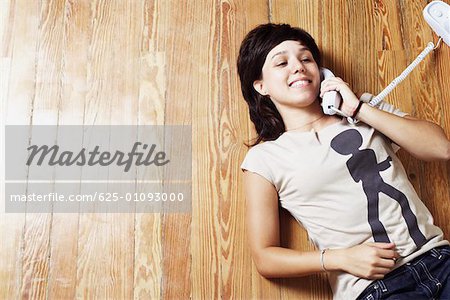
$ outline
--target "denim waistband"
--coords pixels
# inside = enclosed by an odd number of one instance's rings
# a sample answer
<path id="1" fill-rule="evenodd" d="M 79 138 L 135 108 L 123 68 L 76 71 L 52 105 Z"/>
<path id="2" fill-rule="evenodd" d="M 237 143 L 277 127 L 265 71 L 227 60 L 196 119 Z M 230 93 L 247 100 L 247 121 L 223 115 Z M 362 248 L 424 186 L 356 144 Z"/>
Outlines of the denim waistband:
<path id="1" fill-rule="evenodd" d="M 433 248 L 413 259 L 387 274 L 383 279 L 373 281 L 369 286 L 364 289 L 364 290 L 357 299 L 361 299 L 361 297 L 365 297 L 364 295 L 370 292 L 370 290 L 377 289 L 377 288 L 381 290 L 381 292 L 386 292 L 387 289 L 384 283 L 385 281 L 398 276 L 402 276 L 408 272 L 408 268 L 410 270 L 414 269 L 418 266 L 425 265 L 422 261 L 426 260 L 427 262 L 428 258 L 434 257 L 441 261 L 442 255 L 450 255 L 450 245 L 446 245 Z"/>
<path id="2" fill-rule="evenodd" d="M 443 245 L 445 246 L 441 246 L 433 248 L 420 255 L 417 257 L 406 263 L 394 270 L 388 273 L 384 278 L 385 279 L 395 275 L 402 272 L 402 269 L 406 268 L 406 266 L 415 265 L 419 264 L 422 260 L 429 256 L 434 256 L 432 257 L 440 258 L 442 254 L 439 252 L 443 250 L 446 251 L 450 251 L 450 245 Z"/>

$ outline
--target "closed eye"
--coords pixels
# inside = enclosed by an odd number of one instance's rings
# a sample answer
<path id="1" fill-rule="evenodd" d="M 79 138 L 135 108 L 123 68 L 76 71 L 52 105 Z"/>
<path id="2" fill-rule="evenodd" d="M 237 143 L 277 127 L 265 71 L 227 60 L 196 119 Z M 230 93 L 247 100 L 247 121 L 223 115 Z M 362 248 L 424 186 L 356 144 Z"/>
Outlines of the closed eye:
<path id="1" fill-rule="evenodd" d="M 286 62 L 280 62 L 276 64 L 277 68 L 279 66 L 284 66 L 288 63 Z"/>

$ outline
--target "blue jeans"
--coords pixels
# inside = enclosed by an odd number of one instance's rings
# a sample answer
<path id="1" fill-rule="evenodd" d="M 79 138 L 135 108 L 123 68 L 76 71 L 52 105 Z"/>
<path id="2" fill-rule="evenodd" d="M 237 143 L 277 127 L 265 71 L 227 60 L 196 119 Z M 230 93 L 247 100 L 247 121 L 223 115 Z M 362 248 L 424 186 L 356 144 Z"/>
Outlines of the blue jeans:
<path id="1" fill-rule="evenodd" d="M 389 273 L 381 280 L 377 280 L 371 283 L 360 295 L 357 299 L 371 300 L 380 299 L 388 299 L 397 300 L 406 299 L 410 300 L 429 299 L 450 299 L 450 246 L 442 246 L 430 250 L 418 257 Z"/>

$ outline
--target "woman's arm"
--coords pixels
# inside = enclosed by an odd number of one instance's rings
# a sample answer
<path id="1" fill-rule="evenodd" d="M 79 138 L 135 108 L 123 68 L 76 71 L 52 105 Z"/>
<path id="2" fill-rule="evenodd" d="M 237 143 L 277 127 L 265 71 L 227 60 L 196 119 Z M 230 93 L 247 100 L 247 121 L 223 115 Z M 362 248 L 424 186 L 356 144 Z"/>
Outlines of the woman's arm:
<path id="1" fill-rule="evenodd" d="M 382 111 L 367 104 L 363 104 L 357 118 L 381 132 L 402 148 L 410 153 L 417 158 L 425 161 L 442 160 L 450 160 L 450 143 L 441 127 L 429 121 L 421 120 L 408 116 L 402 117 Z"/>
<path id="2" fill-rule="evenodd" d="M 409 116 L 401 117 L 391 114 L 370 106 L 364 103 L 356 117 L 363 122 L 371 126 L 382 133 L 389 138 L 395 143 L 419 159 L 427 161 L 440 160 L 450 160 L 450 142 L 441 127 L 431 122 L 414 118 Z M 343 103 L 341 110 L 348 115 L 352 115 L 359 101 L 347 84 L 341 78 L 335 77 L 323 81 L 321 88 L 321 95 L 327 91 L 336 90 L 342 95 Z"/>
<path id="3" fill-rule="evenodd" d="M 253 259 L 259 273 L 266 278 L 297 277 L 322 272 L 319 251 L 298 251 L 280 247 L 279 224 L 278 197 L 275 187 L 263 177 L 253 172 L 244 171 L 244 183 L 246 198 L 246 218 L 247 236 Z M 376 279 L 383 278 L 394 266 L 393 258 L 399 257 L 394 249 L 395 245 L 383 243 L 369 243 L 346 249 L 327 250 L 324 255 L 324 266 L 329 271 L 344 271 L 363 278 Z"/>

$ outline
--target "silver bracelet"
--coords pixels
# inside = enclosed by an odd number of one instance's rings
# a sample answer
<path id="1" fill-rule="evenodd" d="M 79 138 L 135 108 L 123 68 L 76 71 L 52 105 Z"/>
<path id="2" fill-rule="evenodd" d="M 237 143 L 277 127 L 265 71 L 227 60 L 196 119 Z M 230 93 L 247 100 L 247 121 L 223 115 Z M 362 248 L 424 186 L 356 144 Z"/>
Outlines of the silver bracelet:
<path id="1" fill-rule="evenodd" d="M 325 252 L 329 249 L 322 249 L 320 253 L 320 262 L 322 270 L 326 272 L 329 271 L 325 268 L 324 261 L 324 256 Z"/>

